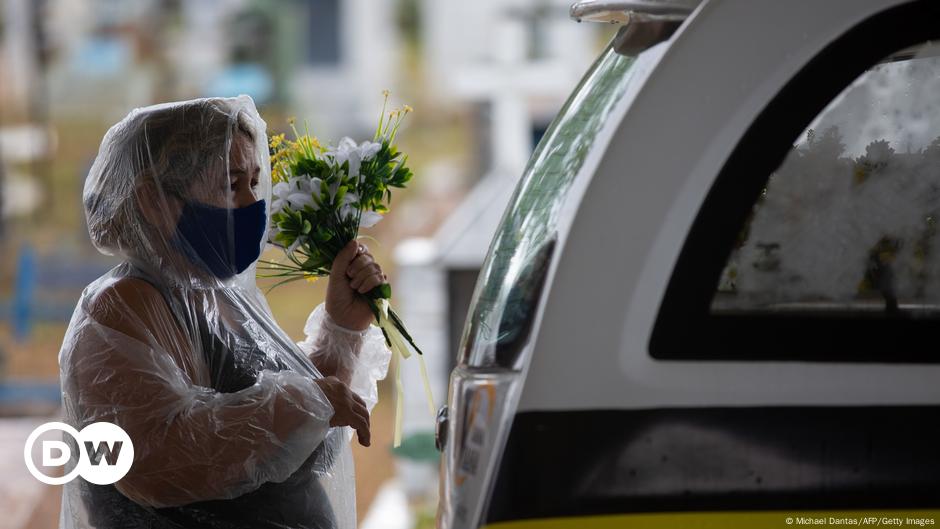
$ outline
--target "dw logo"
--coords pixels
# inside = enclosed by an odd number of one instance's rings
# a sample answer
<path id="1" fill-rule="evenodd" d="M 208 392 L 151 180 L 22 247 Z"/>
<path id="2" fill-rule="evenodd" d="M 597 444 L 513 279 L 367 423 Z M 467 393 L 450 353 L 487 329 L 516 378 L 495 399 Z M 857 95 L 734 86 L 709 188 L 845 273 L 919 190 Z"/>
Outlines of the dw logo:
<path id="1" fill-rule="evenodd" d="M 50 422 L 41 425 L 32 432 L 27 439 L 24 449 L 24 457 L 27 468 L 34 477 L 46 484 L 57 485 L 67 483 L 79 475 L 91 483 L 102 485 L 115 483 L 130 471 L 133 460 L 134 452 L 132 441 L 124 430 L 114 424 L 106 422 L 97 422 L 89 425 L 79 431 L 67 424 L 59 422 Z M 33 448 L 40 435 L 53 430 L 59 430 L 72 437 L 79 448 L 79 461 L 75 468 L 62 477 L 48 476 L 38 469 L 33 459 Z M 43 440 L 41 444 L 42 467 L 58 467 L 65 466 L 72 456 L 70 444 L 57 440 Z"/>

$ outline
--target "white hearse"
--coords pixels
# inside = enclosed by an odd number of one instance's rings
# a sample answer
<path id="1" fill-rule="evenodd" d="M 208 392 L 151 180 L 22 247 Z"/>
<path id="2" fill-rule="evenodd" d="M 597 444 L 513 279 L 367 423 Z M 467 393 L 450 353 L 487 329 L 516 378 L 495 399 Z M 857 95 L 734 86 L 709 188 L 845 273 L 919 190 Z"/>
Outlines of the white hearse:
<path id="1" fill-rule="evenodd" d="M 587 73 L 538 145 L 505 212 L 480 274 L 451 378 L 448 403 L 438 417 L 438 444 L 443 451 L 438 528 L 784 527 L 784 517 L 814 512 L 847 519 L 856 516 L 940 517 L 940 62 L 940 0 L 637 0 L 581 2 L 571 7 L 575 19 L 623 25 Z"/>

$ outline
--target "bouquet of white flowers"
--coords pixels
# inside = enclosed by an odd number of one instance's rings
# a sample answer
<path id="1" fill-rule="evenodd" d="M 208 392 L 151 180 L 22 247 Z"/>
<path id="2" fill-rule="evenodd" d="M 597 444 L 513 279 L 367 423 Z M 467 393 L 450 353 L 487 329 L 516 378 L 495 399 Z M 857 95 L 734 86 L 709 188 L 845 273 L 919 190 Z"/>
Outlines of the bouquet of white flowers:
<path id="1" fill-rule="evenodd" d="M 300 279 L 315 280 L 330 273 L 330 267 L 340 250 L 352 240 L 358 238 L 360 229 L 374 226 L 388 211 L 387 203 L 391 201 L 391 188 L 404 188 L 414 173 L 406 166 L 407 156 L 396 148 L 394 140 L 403 118 L 413 110 L 408 106 L 386 113 L 389 92 L 384 91 L 385 103 L 373 139 L 359 143 L 345 136 L 336 146 L 323 145 L 306 130 L 300 135 L 291 119 L 290 124 L 295 136 L 293 140 L 286 139 L 284 134 L 273 135 L 270 140 L 273 192 L 270 242 L 284 249 L 288 262 L 262 261 L 263 277 L 284 278 L 273 286 Z M 402 360 L 410 356 L 409 344 L 417 353 L 432 416 L 435 411 L 422 353 L 389 303 L 392 288 L 386 283 L 374 288 L 365 295 L 388 346 Z M 400 444 L 402 404 L 400 368 L 396 373 L 397 396 L 395 446 Z"/>

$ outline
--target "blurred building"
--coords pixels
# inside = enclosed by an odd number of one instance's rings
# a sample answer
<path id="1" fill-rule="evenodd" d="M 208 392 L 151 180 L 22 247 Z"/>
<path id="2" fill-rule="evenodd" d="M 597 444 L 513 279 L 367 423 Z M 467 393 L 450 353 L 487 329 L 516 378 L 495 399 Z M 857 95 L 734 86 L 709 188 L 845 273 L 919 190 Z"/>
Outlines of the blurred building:
<path id="1" fill-rule="evenodd" d="M 318 133 L 331 139 L 344 135 L 363 136 L 373 132 L 382 104 L 382 89 L 396 89 L 398 66 L 398 28 L 394 21 L 394 2 L 370 0 L 192 0 L 181 4 L 185 28 L 175 63 L 181 65 L 180 83 L 200 95 L 220 95 L 253 94 L 258 103 L 276 105 L 307 121 Z"/>
<path id="2" fill-rule="evenodd" d="M 395 6 L 397 2 L 372 0 L 307 0 L 306 14 L 301 32 L 308 41 L 302 64 L 289 85 L 290 97 L 298 115 L 309 116 L 318 121 L 318 130 L 329 131 L 328 138 L 334 139 L 343 134 L 358 137 L 370 137 L 375 128 L 382 106 L 382 90 L 399 91 L 399 31 L 395 19 Z"/>
<path id="3" fill-rule="evenodd" d="M 396 89 L 398 68 L 398 27 L 393 21 L 396 2 L 367 0 L 29 0 L 0 0 L 0 180 L 3 191 L 4 216 L 30 214 L 53 197 L 56 177 L 50 174 L 70 163 L 75 176 L 84 177 L 102 132 L 133 108 L 160 102 L 211 96 L 251 95 L 276 131 L 286 128 L 286 115 L 296 115 L 324 138 L 335 139 L 342 135 L 371 135 L 382 104 L 382 89 Z M 55 151 L 57 142 L 85 152 L 77 163 Z"/>
<path id="4" fill-rule="evenodd" d="M 406 300 L 400 310 L 424 348 L 438 406 L 446 399 L 448 376 L 455 363 L 456 351 L 475 281 L 497 225 L 534 146 L 598 52 L 601 39 L 596 25 L 579 25 L 568 18 L 569 0 L 479 0 L 472 2 L 447 2 L 424 0 L 420 3 L 426 85 L 434 102 L 443 106 L 461 105 L 471 107 L 476 126 L 475 135 L 480 166 L 484 168 L 469 194 L 431 238 L 405 240 L 397 247 L 398 287 Z M 405 433 L 430 431 L 433 427 L 416 369 L 403 369 L 406 389 Z M 422 178 L 433 179 L 434 174 L 425 174 Z"/>
<path id="5" fill-rule="evenodd" d="M 396 88 L 398 28 L 394 22 L 394 2 L 365 0 L 33 0 L 3 0 L 2 64 L 6 80 L 0 87 L 0 97 L 14 102 L 9 108 L 29 108 L 39 95 L 52 112 L 61 116 L 94 117 L 113 122 L 131 108 L 156 102 L 212 95 L 252 94 L 259 106 L 274 105 L 311 120 L 313 126 L 343 135 L 371 131 L 382 104 L 381 90 Z"/>

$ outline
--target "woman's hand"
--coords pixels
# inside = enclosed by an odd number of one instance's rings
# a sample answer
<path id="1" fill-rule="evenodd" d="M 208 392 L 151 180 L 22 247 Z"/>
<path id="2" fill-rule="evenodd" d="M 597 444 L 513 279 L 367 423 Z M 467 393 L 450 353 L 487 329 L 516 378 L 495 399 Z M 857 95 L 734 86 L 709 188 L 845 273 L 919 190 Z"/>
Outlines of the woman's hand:
<path id="1" fill-rule="evenodd" d="M 365 298 L 360 295 L 383 283 L 386 277 L 365 246 L 353 240 L 341 250 L 332 264 L 325 304 L 327 313 L 334 322 L 343 327 L 355 330 L 366 330 L 374 316 Z"/>
<path id="2" fill-rule="evenodd" d="M 363 400 L 344 383 L 334 376 L 314 380 L 326 396 L 334 410 L 334 413 L 330 420 L 330 426 L 351 426 L 356 430 L 359 442 L 363 446 L 370 446 L 370 420 L 368 410 Z"/>

